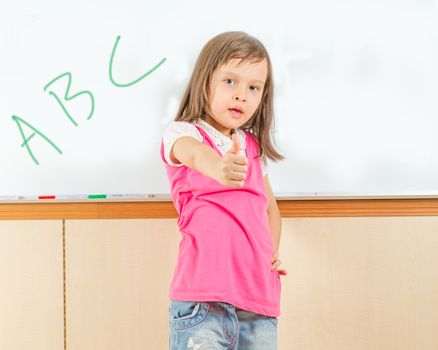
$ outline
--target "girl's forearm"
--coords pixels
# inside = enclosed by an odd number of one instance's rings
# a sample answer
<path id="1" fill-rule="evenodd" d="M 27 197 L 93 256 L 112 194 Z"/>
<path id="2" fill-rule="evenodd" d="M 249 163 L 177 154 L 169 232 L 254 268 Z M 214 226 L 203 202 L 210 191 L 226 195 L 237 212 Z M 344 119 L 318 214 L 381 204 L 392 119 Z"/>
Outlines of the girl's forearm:
<path id="1" fill-rule="evenodd" d="M 204 145 L 201 145 L 197 150 L 194 157 L 193 164 L 193 168 L 200 172 L 200 173 L 213 179 L 218 180 L 218 165 L 220 161 L 220 156 L 211 148 Z"/>
<path id="2" fill-rule="evenodd" d="M 273 254 L 277 253 L 279 252 L 279 248 L 281 236 L 281 217 L 279 209 L 277 205 L 273 205 L 271 209 L 268 211 L 269 225 L 273 241 Z"/>

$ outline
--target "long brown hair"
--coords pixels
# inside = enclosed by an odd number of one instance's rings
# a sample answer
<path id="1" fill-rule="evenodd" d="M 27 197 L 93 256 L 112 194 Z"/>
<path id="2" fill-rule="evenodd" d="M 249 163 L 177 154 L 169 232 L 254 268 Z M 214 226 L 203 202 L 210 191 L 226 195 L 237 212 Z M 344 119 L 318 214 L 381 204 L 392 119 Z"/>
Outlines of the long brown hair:
<path id="1" fill-rule="evenodd" d="M 272 68 L 270 59 L 267 50 L 259 40 L 241 31 L 232 31 L 222 33 L 210 39 L 203 47 L 198 57 L 190 79 L 183 96 L 175 121 L 183 121 L 192 122 L 199 118 L 203 118 L 209 114 L 209 84 L 214 71 L 219 67 L 227 63 L 232 59 L 248 60 L 253 63 L 259 62 L 266 58 L 268 67 L 268 72 L 261 101 L 254 114 L 241 128 L 255 137 L 259 146 L 259 157 L 268 158 L 275 161 L 285 159 L 274 147 L 275 142 L 273 133 L 274 129 L 273 90 Z"/>

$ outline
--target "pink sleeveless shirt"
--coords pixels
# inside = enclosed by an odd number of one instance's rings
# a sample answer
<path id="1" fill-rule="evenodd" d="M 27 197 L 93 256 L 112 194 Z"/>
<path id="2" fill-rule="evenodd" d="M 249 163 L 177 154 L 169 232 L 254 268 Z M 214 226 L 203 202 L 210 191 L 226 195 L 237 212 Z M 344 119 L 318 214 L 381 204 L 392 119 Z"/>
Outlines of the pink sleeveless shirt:
<path id="1" fill-rule="evenodd" d="M 193 169 L 185 166 L 175 167 L 166 163 L 164 156 L 164 148 L 162 142 L 160 153 L 166 169 L 170 183 L 172 200 L 179 215 L 177 223 L 182 237 L 179 244 L 179 253 L 169 292 L 170 299 L 185 301 L 220 301 L 229 303 L 238 308 L 277 318 L 280 314 L 280 301 L 281 285 L 279 273 L 275 270 L 270 270 L 273 251 L 273 243 L 267 215 L 268 199 L 265 192 L 261 166 L 258 155 L 258 146 L 255 138 L 245 131 L 248 166 L 247 176 L 242 187 L 234 188 L 223 185 Z M 195 125 L 203 137 L 203 143 L 211 147 L 221 156 L 215 144 L 203 129 Z"/>

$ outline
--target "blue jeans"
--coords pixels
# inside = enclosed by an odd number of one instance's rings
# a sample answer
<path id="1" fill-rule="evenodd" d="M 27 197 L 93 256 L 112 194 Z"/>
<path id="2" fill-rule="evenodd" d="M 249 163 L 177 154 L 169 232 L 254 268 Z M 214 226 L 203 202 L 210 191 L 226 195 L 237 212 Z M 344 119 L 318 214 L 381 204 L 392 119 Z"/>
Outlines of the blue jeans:
<path id="1" fill-rule="evenodd" d="M 207 302 L 185 301 L 170 300 L 169 313 L 169 350 L 176 350 L 277 350 L 277 318 L 259 314 L 240 309 L 228 303 L 212 301 Z"/>

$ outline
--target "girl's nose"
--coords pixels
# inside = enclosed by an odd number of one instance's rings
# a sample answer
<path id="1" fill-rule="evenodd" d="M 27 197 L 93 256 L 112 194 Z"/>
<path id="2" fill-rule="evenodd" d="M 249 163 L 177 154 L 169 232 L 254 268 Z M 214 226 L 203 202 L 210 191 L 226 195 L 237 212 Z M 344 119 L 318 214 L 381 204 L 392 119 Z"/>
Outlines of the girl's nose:
<path id="1" fill-rule="evenodd" d="M 246 97 L 242 94 L 236 94 L 234 97 L 235 100 L 238 101 L 242 101 L 242 102 L 246 101 Z"/>

